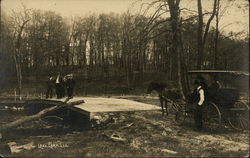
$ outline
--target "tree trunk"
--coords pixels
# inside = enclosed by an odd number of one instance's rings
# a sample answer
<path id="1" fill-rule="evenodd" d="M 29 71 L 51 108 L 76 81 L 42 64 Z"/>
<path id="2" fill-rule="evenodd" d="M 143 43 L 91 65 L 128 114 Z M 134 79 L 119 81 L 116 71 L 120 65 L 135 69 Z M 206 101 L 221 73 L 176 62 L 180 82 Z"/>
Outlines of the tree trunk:
<path id="1" fill-rule="evenodd" d="M 15 49 L 14 52 L 14 57 L 13 55 L 15 64 L 17 78 L 18 88 L 19 99 L 22 100 L 21 94 L 22 84 L 22 77 L 20 63 L 19 64 L 20 59 L 19 61 L 20 56 L 17 54 L 19 54 L 19 50 Z"/>
<path id="2" fill-rule="evenodd" d="M 172 41 L 172 55 L 174 59 L 173 61 L 173 65 L 176 69 L 176 71 L 174 73 L 174 79 L 177 79 L 177 82 L 180 93 L 183 99 L 185 98 L 183 90 L 182 80 L 181 67 L 181 66 L 180 47 L 180 42 L 179 40 L 180 34 L 179 34 L 181 30 L 179 28 L 180 23 L 179 12 L 180 12 L 179 7 L 180 0 L 175 0 L 177 1 L 172 0 L 168 0 L 169 10 L 170 10 L 171 22 L 171 26 L 173 34 Z"/>
<path id="3" fill-rule="evenodd" d="M 19 89 L 18 87 L 19 93 L 19 100 L 22 100 L 22 72 L 21 65 L 19 62 L 18 66 L 19 64 L 18 68 L 19 66 L 19 74 L 18 72 L 19 78 L 19 85 L 18 83 L 19 87 L 18 85 Z"/>
<path id="4" fill-rule="evenodd" d="M 125 65 L 126 69 L 126 75 L 127 85 L 127 89 L 129 93 L 130 87 L 130 72 L 129 68 L 130 70 L 129 66 L 130 68 L 129 64 L 130 65 L 129 61 L 129 57 L 130 56 L 126 55 L 126 60 L 125 58 L 126 62 L 125 60 L 126 64 L 126 67 Z"/>
<path id="5" fill-rule="evenodd" d="M 21 95 L 22 85 L 22 81 L 21 64 L 21 55 L 20 51 L 21 45 L 22 33 L 25 26 L 30 20 L 29 18 L 28 20 L 24 21 L 20 27 L 20 31 L 18 33 L 17 38 L 14 44 L 14 58 L 17 74 L 18 85 L 19 97 L 20 101 L 22 99 Z"/>
<path id="6" fill-rule="evenodd" d="M 84 94 L 86 97 L 87 93 L 87 84 L 88 74 L 88 70 L 87 65 L 88 67 L 87 63 L 86 50 L 86 45 L 87 41 L 86 39 L 84 46 L 83 60 L 84 68 L 83 67 L 84 71 Z"/>
<path id="7" fill-rule="evenodd" d="M 211 14 L 210 18 L 209 18 L 204 31 L 204 35 L 203 32 L 203 20 L 202 5 L 201 0 L 198 0 L 198 29 L 197 34 L 198 36 L 197 41 L 198 39 L 197 45 L 198 51 L 197 56 L 198 54 L 197 69 L 202 69 L 203 59 L 206 40 L 207 36 L 210 26 L 211 22 L 213 19 L 215 15 L 216 11 L 217 4 L 217 0 L 214 0 L 212 15 Z"/>
<path id="8" fill-rule="evenodd" d="M 185 58 L 184 50 L 184 46 L 182 38 L 182 34 L 180 31 L 179 35 L 180 49 L 181 49 L 179 55 L 180 53 L 180 62 L 183 64 L 179 65 L 182 67 L 180 67 L 180 71 L 182 76 L 181 78 L 183 89 L 185 99 L 190 91 L 188 78 L 187 75 L 188 77 L 187 72 L 187 66 Z M 180 28 L 182 23 L 183 22 L 180 22 Z"/>
<path id="9" fill-rule="evenodd" d="M 198 24 L 197 37 L 198 35 L 197 40 L 197 52 L 198 50 L 197 54 L 198 58 L 197 61 L 198 59 L 197 64 L 197 69 L 201 69 L 202 68 L 203 54 L 202 43 L 203 43 L 202 39 L 203 33 L 203 18 L 202 5 L 201 0 L 198 0 Z"/>
<path id="10" fill-rule="evenodd" d="M 219 14 L 220 4 L 220 0 L 218 0 L 217 4 L 216 19 L 216 26 L 215 41 L 215 46 L 214 50 L 215 48 L 214 53 L 214 67 L 213 65 L 214 69 L 216 69 L 218 68 L 217 64 L 218 58 L 218 45 L 219 31 L 219 26 L 218 28 L 219 24 Z"/>
<path id="11" fill-rule="evenodd" d="M 66 64 L 69 68 L 70 63 L 69 65 L 69 59 L 70 61 L 69 57 L 70 51 L 70 43 L 68 43 L 65 45 L 66 59 Z"/>

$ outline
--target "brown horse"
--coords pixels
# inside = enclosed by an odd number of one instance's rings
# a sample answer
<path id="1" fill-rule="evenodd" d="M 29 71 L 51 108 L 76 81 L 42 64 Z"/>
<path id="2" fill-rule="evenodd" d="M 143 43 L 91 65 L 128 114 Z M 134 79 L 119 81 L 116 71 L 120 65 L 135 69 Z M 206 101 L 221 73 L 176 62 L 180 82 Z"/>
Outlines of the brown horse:
<path id="1" fill-rule="evenodd" d="M 181 97 L 178 91 L 170 90 L 168 89 L 166 84 L 157 82 L 155 82 L 154 81 L 150 83 L 147 90 L 147 94 L 149 94 L 154 90 L 158 93 L 159 97 L 162 110 L 162 116 L 164 116 L 165 111 L 166 113 L 167 116 L 168 114 L 168 102 L 172 102 L 170 101 L 173 100 L 180 99 Z M 165 106 L 165 110 L 164 112 L 164 108 Z"/>

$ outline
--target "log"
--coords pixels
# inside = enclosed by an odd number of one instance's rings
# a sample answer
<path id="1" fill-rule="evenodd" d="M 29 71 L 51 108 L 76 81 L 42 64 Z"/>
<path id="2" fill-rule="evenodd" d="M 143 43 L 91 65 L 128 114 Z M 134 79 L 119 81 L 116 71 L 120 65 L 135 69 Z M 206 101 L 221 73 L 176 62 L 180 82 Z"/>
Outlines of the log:
<path id="1" fill-rule="evenodd" d="M 56 105 L 45 109 L 41 111 L 36 114 L 29 116 L 25 116 L 17 120 L 7 124 L 3 125 L 0 127 L 0 131 L 5 131 L 18 126 L 26 122 L 35 120 L 40 118 L 47 113 L 52 111 L 57 110 L 64 107 L 76 105 L 83 103 L 85 102 L 83 100 L 67 103 L 70 99 L 71 98 L 67 98 L 65 101 Z"/>

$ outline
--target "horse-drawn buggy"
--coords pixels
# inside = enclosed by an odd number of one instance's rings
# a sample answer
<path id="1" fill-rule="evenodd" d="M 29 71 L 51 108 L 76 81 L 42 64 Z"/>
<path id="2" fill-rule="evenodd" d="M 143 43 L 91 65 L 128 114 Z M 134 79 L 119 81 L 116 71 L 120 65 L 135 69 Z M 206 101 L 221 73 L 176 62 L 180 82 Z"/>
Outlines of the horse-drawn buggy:
<path id="1" fill-rule="evenodd" d="M 211 128 L 217 127 L 223 125 L 227 125 L 233 127 L 231 128 L 249 130 L 249 73 L 246 72 L 234 71 L 208 70 L 197 70 L 188 72 L 189 76 L 190 85 L 192 85 L 195 78 L 200 77 L 204 78 L 205 88 L 205 103 L 202 107 L 202 118 L 204 126 Z M 161 92 L 158 89 L 160 100 L 166 100 L 166 109 L 169 102 L 171 106 L 170 106 L 168 111 L 174 112 L 176 121 L 180 123 L 184 123 L 189 118 L 193 118 L 193 115 L 196 109 L 195 106 L 193 93 L 187 94 L 186 100 L 184 104 L 177 103 L 169 97 L 168 93 L 164 93 L 164 87 Z M 162 103 L 162 110 L 164 111 L 163 101 Z"/>
<path id="2" fill-rule="evenodd" d="M 196 71 L 189 71 L 191 82 L 195 76 L 195 78 L 202 76 L 207 84 L 205 97 L 207 102 L 205 103 L 202 111 L 203 113 L 203 121 L 205 125 L 210 126 L 226 124 L 234 128 L 239 129 L 244 129 L 249 130 L 249 73 L 245 72 L 235 71 L 230 71 L 208 70 L 198 70 Z M 193 111 L 190 103 L 192 103 L 192 97 L 188 96 L 188 102 L 185 107 L 183 113 L 183 117 L 187 116 L 188 112 Z M 177 120 L 181 118 L 176 117 Z"/>

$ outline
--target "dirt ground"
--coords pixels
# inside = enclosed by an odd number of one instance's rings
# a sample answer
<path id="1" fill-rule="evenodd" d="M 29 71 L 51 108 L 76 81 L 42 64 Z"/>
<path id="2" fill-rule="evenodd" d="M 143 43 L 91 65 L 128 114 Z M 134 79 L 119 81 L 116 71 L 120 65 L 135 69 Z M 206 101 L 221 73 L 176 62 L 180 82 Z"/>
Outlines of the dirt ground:
<path id="1" fill-rule="evenodd" d="M 65 123 L 63 120 L 56 122 L 46 122 L 43 120 L 38 120 L 26 123 L 21 126 L 6 133 L 2 133 L 0 141 L 0 156 L 5 157 L 69 157 L 75 158 L 78 157 L 247 157 L 249 154 L 249 131 L 238 131 L 224 126 L 214 129 L 205 129 L 201 132 L 194 130 L 193 122 L 191 118 L 186 120 L 184 124 L 180 124 L 174 121 L 174 115 L 162 116 L 160 111 L 145 111 L 143 112 L 134 112 L 114 114 L 109 115 L 110 119 L 104 123 L 97 123 L 97 125 L 91 128 L 80 128 L 88 125 L 81 123 L 73 125 Z M 0 110 L 0 124 L 8 123 L 25 115 L 22 110 L 14 109 L 16 110 Z M 128 99 L 159 105 L 158 98 L 128 97 Z"/>

